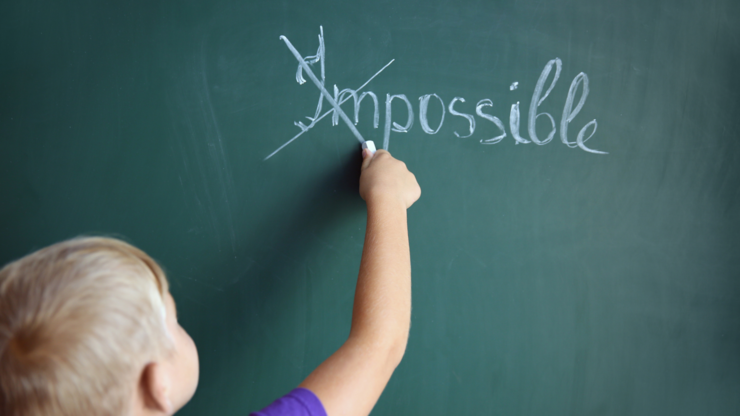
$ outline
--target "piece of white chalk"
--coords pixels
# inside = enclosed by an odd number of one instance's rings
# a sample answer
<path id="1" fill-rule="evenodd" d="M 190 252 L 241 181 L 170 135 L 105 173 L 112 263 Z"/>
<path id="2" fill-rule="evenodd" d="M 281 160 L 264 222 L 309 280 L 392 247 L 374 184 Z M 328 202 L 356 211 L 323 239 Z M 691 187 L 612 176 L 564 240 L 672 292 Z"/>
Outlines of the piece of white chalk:
<path id="1" fill-rule="evenodd" d="M 368 149 L 372 155 L 373 154 L 376 152 L 376 149 L 373 141 L 366 141 L 362 143 L 362 149 Z"/>

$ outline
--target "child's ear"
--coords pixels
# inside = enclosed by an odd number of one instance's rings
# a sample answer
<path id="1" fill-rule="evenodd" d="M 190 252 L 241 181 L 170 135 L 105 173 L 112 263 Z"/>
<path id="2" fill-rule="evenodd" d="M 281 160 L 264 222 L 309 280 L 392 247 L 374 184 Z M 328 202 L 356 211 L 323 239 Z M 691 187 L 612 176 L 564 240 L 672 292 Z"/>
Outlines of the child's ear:
<path id="1" fill-rule="evenodd" d="M 148 408 L 169 415 L 173 414 L 174 410 L 169 395 L 171 389 L 171 385 L 169 377 L 162 364 L 158 363 L 150 363 L 145 366 L 141 376 L 140 386 L 144 401 L 144 405 Z"/>

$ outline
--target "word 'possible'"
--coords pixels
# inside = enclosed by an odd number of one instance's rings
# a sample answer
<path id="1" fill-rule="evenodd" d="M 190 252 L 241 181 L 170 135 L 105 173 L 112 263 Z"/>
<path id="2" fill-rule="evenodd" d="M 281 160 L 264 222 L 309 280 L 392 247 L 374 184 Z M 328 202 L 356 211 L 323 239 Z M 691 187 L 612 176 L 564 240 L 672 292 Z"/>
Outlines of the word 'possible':
<path id="1" fill-rule="evenodd" d="M 346 88 L 340 91 L 335 84 L 331 95 L 326 89 L 325 57 L 326 53 L 324 40 L 323 27 L 320 27 L 319 46 L 316 55 L 304 57 L 297 51 L 285 36 L 280 37 L 299 62 L 295 80 L 301 85 L 307 82 L 303 76 L 304 71 L 320 91 L 318 103 L 313 117 L 306 117 L 310 123 L 293 122 L 301 131 L 265 158 L 267 160 L 313 127 L 319 121 L 328 115 L 332 114 L 332 124 L 336 126 L 341 118 L 358 140 L 362 143 L 364 139 L 355 126 L 359 123 L 360 106 L 366 97 L 370 97 L 374 105 L 373 127 L 377 129 L 379 125 L 379 99 L 373 91 L 359 92 L 371 81 L 391 64 L 394 60 L 389 62 L 357 89 Z M 527 123 L 528 140 L 520 132 L 520 102 L 512 104 L 509 116 L 509 131 L 516 144 L 534 143 L 538 145 L 545 145 L 552 141 L 557 131 L 556 122 L 552 115 L 546 112 L 538 113 L 538 108 L 550 94 L 559 79 L 563 65 L 559 58 L 554 58 L 546 64 L 537 82 L 529 108 Z M 605 152 L 587 147 L 586 142 L 593 137 L 599 125 L 595 119 L 583 126 L 576 136 L 575 142 L 568 139 L 568 127 L 583 107 L 589 93 L 589 79 L 585 73 L 581 72 L 572 81 L 567 95 L 560 122 L 560 141 L 570 148 L 579 148 L 587 152 L 597 154 L 608 154 Z M 455 110 L 456 102 L 466 103 L 464 97 L 454 97 L 447 106 L 439 95 L 432 93 L 419 97 L 419 123 L 426 134 L 437 134 L 443 125 L 446 113 L 463 118 L 468 121 L 468 132 L 463 136 L 455 130 L 454 135 L 460 138 L 468 138 L 474 134 L 476 126 L 476 116 Z M 388 149 L 391 131 L 405 133 L 413 127 L 415 119 L 413 107 L 409 99 L 403 94 L 386 94 L 383 149 Z M 497 144 L 508 136 L 504 123 L 497 117 L 484 111 L 485 107 L 493 107 L 493 101 L 487 98 L 476 103 L 475 112 L 478 117 L 493 123 L 500 132 L 497 136 L 480 140 L 480 144 L 489 145 Z M 392 119 L 392 100 L 401 100 L 406 104 L 407 110 L 406 122 L 403 126 Z M 433 98 L 440 103 L 442 115 L 437 127 L 432 129 L 427 117 L 428 108 Z M 539 138 L 536 130 L 536 121 L 544 115 L 549 119 L 552 129 L 545 138 Z M 350 99 L 353 99 L 354 108 L 353 115 L 354 121 L 342 110 L 341 105 Z M 542 92 L 554 66 L 556 72 L 546 91 Z M 311 68 L 314 64 L 320 64 L 320 80 Z M 322 114 L 324 99 L 333 107 Z M 573 107 L 580 85 L 582 93 Z M 510 87 L 512 91 L 518 87 L 518 82 L 513 82 Z"/>

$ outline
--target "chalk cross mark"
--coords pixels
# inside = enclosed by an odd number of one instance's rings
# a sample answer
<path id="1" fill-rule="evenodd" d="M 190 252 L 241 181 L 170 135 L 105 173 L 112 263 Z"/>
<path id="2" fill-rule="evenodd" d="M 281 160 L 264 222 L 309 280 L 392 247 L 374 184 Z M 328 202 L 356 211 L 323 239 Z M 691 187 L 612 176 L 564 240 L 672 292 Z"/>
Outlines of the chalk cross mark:
<path id="1" fill-rule="evenodd" d="M 322 119 L 333 111 L 336 111 L 337 113 L 347 125 L 360 143 L 365 143 L 364 139 L 346 114 L 339 106 L 351 98 L 351 96 L 346 97 L 338 103 L 325 88 L 323 84 L 318 79 L 302 56 L 285 36 L 280 36 L 280 40 L 283 40 L 300 65 L 322 94 L 332 106 L 333 108 L 314 120 L 311 126 L 303 130 L 262 160 L 266 160 L 270 158 L 311 128 L 314 124 Z M 370 78 L 354 92 L 358 92 L 390 65 L 395 60 L 393 59 Z"/>

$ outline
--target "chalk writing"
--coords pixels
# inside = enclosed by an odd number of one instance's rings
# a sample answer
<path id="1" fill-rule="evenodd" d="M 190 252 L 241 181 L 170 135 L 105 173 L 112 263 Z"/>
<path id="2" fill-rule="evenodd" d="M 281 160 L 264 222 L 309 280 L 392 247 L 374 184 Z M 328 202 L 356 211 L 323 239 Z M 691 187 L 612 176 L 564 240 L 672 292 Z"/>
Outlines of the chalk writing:
<path id="1" fill-rule="evenodd" d="M 308 125 L 299 121 L 294 123 L 301 131 L 265 158 L 269 159 L 306 132 L 327 115 L 332 114 L 332 125 L 337 126 L 340 118 L 361 144 L 365 140 L 357 129 L 360 107 L 363 99 L 370 97 L 374 106 L 373 129 L 379 128 L 379 99 L 372 90 L 357 94 L 394 61 L 390 61 L 357 89 L 346 88 L 341 90 L 334 84 L 332 94 L 326 89 L 326 51 L 323 28 L 320 26 L 319 45 L 315 55 L 303 57 L 285 36 L 279 36 L 298 62 L 296 81 L 301 85 L 305 83 L 304 72 L 319 91 L 318 103 L 313 116 L 307 117 Z M 537 111 L 556 86 L 562 71 L 562 61 L 555 57 L 545 65 L 535 86 L 526 120 L 528 139 L 520 134 L 521 115 L 519 102 L 512 104 L 509 116 L 509 130 L 515 144 L 528 144 L 545 145 L 551 142 L 557 133 L 557 123 L 550 113 Z M 446 107 L 444 101 L 436 92 L 419 97 L 419 123 L 423 132 L 432 135 L 438 133 L 444 123 L 446 113 L 466 120 L 469 128 L 464 132 L 453 131 L 456 137 L 463 139 L 473 137 L 476 127 L 476 116 L 493 124 L 501 133 L 495 137 L 479 139 L 482 145 L 492 145 L 502 142 L 507 136 L 506 126 L 499 118 L 483 111 L 485 107 L 494 107 L 490 98 L 479 100 L 475 108 L 475 116 L 455 109 L 455 103 L 466 103 L 465 97 L 454 97 Z M 591 139 L 597 130 L 598 124 L 595 119 L 583 126 L 572 142 L 568 137 L 568 127 L 583 108 L 589 93 L 589 82 L 587 74 L 581 72 L 571 82 L 560 122 L 560 141 L 570 148 L 577 148 L 593 154 L 607 154 L 607 152 L 587 147 L 586 142 Z M 412 103 L 405 94 L 388 94 L 385 100 L 385 116 L 383 134 L 383 149 L 389 149 L 391 132 L 407 133 L 414 127 L 415 116 Z M 432 98 L 439 103 L 442 113 L 439 123 L 433 130 L 426 115 Z M 394 100 L 406 103 L 406 118 L 403 126 L 393 119 L 392 105 Z M 546 137 L 538 137 L 536 126 L 538 119 L 543 116 L 550 121 L 551 128 Z M 352 120 L 340 106 L 351 98 L 353 102 Z M 310 66 L 320 64 L 320 80 Z M 331 109 L 322 114 L 324 99 L 331 105 Z M 513 82 L 509 88 L 512 92 L 519 87 L 519 82 Z M 546 91 L 545 86 L 554 67 L 555 71 Z M 574 107 L 579 88 L 581 93 Z"/>

